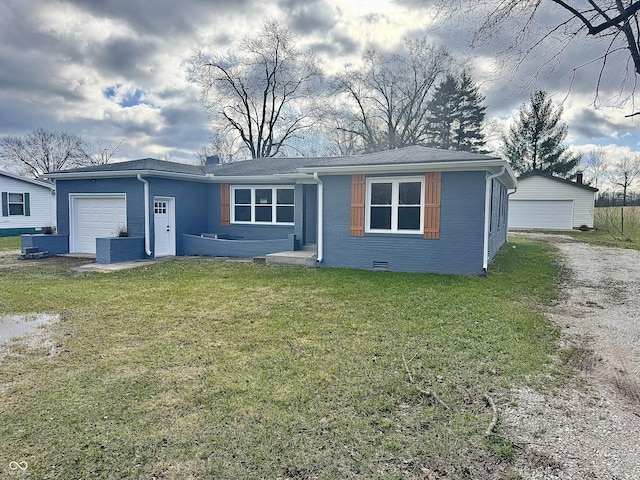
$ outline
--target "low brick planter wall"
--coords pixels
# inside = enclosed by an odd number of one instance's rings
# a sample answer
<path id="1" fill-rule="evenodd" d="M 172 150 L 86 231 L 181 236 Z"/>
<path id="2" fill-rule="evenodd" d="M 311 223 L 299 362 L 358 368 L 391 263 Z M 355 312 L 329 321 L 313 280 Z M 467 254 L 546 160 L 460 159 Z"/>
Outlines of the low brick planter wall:
<path id="1" fill-rule="evenodd" d="M 109 264 L 129 261 L 140 260 L 146 258 L 144 247 L 144 237 L 106 237 L 106 238 L 96 238 L 96 263 L 101 264 Z"/>
<path id="2" fill-rule="evenodd" d="M 286 251 L 292 251 L 296 249 L 296 239 L 294 234 L 289 234 L 287 239 L 263 240 L 233 240 L 183 234 L 181 237 L 182 250 L 182 254 L 189 256 L 210 256 L 244 258 L 251 258 L 268 254 Z"/>
<path id="3" fill-rule="evenodd" d="M 23 252 L 28 248 L 36 248 L 41 252 L 47 252 L 51 255 L 56 255 L 69 253 L 69 236 L 60 234 L 26 234 L 21 236 L 21 249 Z"/>

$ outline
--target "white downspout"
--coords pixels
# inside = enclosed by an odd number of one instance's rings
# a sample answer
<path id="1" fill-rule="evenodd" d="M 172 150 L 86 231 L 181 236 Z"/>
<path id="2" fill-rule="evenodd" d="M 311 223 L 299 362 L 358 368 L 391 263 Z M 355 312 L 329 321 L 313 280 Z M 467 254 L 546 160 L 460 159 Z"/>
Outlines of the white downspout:
<path id="1" fill-rule="evenodd" d="M 50 215 L 50 221 L 49 225 L 53 228 L 54 233 L 57 233 L 57 188 L 56 181 L 55 178 L 52 182 L 54 186 L 50 193 L 53 200 L 51 203 L 49 215 Z"/>
<path id="2" fill-rule="evenodd" d="M 150 246 L 150 223 L 149 200 L 149 186 L 148 181 L 142 178 L 140 174 L 137 174 L 137 179 L 144 184 L 144 208 L 145 230 L 145 252 L 147 256 L 152 257 L 153 255 Z"/>
<path id="3" fill-rule="evenodd" d="M 314 172 L 313 177 L 319 187 L 317 193 L 318 197 L 317 204 L 318 215 L 317 220 L 318 224 L 317 229 L 317 257 L 316 262 L 320 264 L 323 260 L 323 182 L 319 178 L 317 172 Z"/>
<path id="4" fill-rule="evenodd" d="M 491 199 L 491 181 L 495 178 L 504 174 L 506 167 L 503 165 L 498 173 L 486 177 L 485 194 L 485 211 L 484 234 L 483 257 L 483 272 L 486 272 L 488 268 L 488 259 L 489 255 L 488 251 L 489 245 L 489 235 L 491 211 L 490 209 Z"/>
<path id="5" fill-rule="evenodd" d="M 507 204 L 509 205 L 510 198 L 509 197 L 513 194 L 517 192 L 517 184 L 515 188 L 510 191 L 508 189 L 507 194 Z M 509 207 L 508 205 L 507 216 L 507 241 L 509 240 L 508 231 L 508 221 L 509 211 Z"/>

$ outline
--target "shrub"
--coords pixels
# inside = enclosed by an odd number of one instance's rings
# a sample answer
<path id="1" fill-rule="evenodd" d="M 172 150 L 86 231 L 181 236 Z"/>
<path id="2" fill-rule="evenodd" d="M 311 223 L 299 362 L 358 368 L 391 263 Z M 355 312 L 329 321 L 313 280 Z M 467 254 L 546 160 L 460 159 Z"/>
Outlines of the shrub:
<path id="1" fill-rule="evenodd" d="M 606 231 L 616 240 L 629 242 L 633 242 L 640 234 L 640 207 L 600 207 L 595 209 L 594 218 L 596 228 Z"/>

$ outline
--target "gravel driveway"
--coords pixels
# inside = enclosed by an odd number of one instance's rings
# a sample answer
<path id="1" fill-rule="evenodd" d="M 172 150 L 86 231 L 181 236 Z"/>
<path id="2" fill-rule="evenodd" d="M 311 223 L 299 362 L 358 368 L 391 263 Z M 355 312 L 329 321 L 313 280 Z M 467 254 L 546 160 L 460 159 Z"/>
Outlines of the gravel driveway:
<path id="1" fill-rule="evenodd" d="M 564 295 L 559 304 L 550 308 L 547 315 L 562 329 L 562 343 L 569 353 L 567 362 L 578 370 L 578 374 L 567 387 L 544 395 L 525 388 L 516 393 L 517 405 L 505 411 L 505 425 L 508 436 L 522 450 L 516 468 L 524 479 L 640 479 L 640 251 L 592 246 L 578 242 L 567 236 L 538 234 L 526 234 L 559 248 L 569 270 L 569 275 L 563 287 Z"/>

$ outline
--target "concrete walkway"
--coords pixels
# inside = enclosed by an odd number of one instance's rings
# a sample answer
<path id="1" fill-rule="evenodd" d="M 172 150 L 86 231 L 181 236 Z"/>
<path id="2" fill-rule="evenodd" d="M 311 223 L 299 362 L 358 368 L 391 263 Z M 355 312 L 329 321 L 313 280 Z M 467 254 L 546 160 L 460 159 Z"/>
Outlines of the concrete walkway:
<path id="1" fill-rule="evenodd" d="M 314 251 L 307 251 L 302 250 L 298 251 L 281 252 L 265 255 L 266 265 L 289 266 L 299 266 L 316 267 L 316 255 Z M 90 263 L 72 268 L 73 271 L 80 272 L 88 272 L 109 273 L 153 264 L 176 258 L 194 258 L 192 257 L 170 257 L 172 256 L 153 259 L 145 259 L 127 262 L 122 262 L 110 264 L 104 264 Z M 220 261 L 255 262 L 255 259 L 245 258 L 215 257 L 200 257 L 205 259 Z M 91 259 L 95 260 L 95 256 L 88 255 L 66 254 L 65 256 Z"/>
<path id="2" fill-rule="evenodd" d="M 266 265 L 287 266 L 299 266 L 316 267 L 316 255 L 315 251 L 300 250 L 296 251 L 292 251 L 266 254 Z"/>
<path id="3" fill-rule="evenodd" d="M 122 262 L 110 264 L 102 264 L 92 263 L 72 268 L 73 271 L 80 272 L 87 272 L 110 273 L 118 271 L 130 269 L 147 265 L 149 265 L 165 261 L 175 257 L 161 257 L 163 258 L 148 260 L 146 259 L 127 262 Z"/>

